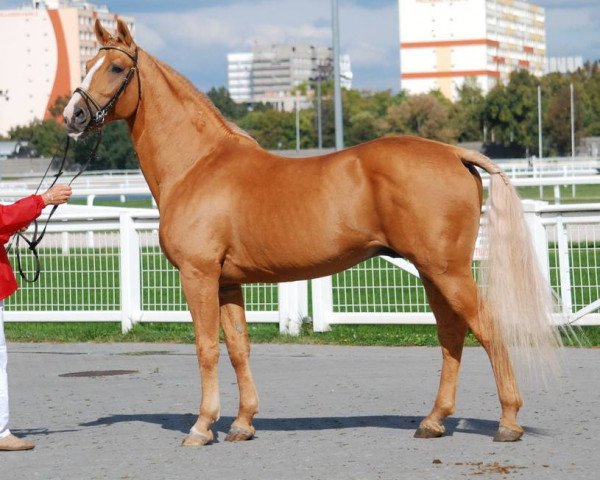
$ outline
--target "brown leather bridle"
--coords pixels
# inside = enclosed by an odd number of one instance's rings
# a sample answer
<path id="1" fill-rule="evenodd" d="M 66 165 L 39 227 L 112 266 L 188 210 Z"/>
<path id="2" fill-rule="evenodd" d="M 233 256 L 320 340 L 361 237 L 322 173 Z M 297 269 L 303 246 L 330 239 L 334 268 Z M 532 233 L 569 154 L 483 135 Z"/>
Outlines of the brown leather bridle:
<path id="1" fill-rule="evenodd" d="M 126 55 L 133 61 L 133 66 L 130 68 L 122 82 L 109 101 L 102 107 L 99 104 L 92 96 L 91 94 L 81 87 L 77 87 L 74 91 L 80 94 L 86 103 L 90 113 L 94 112 L 89 122 L 84 131 L 85 132 L 91 129 L 96 129 L 101 128 L 107 115 L 111 109 L 116 103 L 121 95 L 124 91 L 135 73 L 137 72 L 138 90 L 138 104 L 141 97 L 141 84 L 139 72 L 137 67 L 138 57 L 138 49 L 137 46 L 133 54 L 124 49 L 116 46 L 103 46 L 98 50 L 117 50 Z"/>

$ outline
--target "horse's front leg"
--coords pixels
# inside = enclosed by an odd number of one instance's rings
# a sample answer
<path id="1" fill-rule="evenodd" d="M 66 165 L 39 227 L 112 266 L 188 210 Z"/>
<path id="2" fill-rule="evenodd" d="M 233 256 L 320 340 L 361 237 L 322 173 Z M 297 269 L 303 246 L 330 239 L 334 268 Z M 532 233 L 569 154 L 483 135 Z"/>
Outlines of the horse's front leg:
<path id="1" fill-rule="evenodd" d="M 229 356 L 236 375 L 240 394 L 238 414 L 226 438 L 227 441 L 238 441 L 249 440 L 254 437 L 255 430 L 252 424 L 253 418 L 258 411 L 258 397 L 249 364 L 250 346 L 247 330 L 242 288 L 239 284 L 234 286 L 221 288 L 219 294 L 221 312 L 220 319 L 224 334 Z"/>
<path id="2" fill-rule="evenodd" d="M 204 268 L 200 270 L 195 267 L 187 266 L 180 269 L 182 287 L 192 316 L 195 334 L 196 350 L 199 363 L 201 379 L 201 401 L 198 419 L 183 442 L 182 446 L 202 446 L 215 440 L 212 428 L 213 423 L 218 420 L 220 413 L 220 405 L 217 367 L 219 356 L 219 292 L 218 280 L 220 272 L 220 268 L 216 266 Z"/>

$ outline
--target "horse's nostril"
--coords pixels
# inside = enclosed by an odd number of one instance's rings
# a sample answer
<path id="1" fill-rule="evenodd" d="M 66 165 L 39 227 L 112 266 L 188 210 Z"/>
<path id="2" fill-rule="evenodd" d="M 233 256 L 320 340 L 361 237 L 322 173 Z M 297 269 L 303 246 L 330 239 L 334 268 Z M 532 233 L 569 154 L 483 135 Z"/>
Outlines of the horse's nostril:
<path id="1" fill-rule="evenodd" d="M 75 107 L 74 114 L 75 120 L 79 123 L 84 122 L 86 119 L 86 117 L 84 109 L 80 107 Z"/>

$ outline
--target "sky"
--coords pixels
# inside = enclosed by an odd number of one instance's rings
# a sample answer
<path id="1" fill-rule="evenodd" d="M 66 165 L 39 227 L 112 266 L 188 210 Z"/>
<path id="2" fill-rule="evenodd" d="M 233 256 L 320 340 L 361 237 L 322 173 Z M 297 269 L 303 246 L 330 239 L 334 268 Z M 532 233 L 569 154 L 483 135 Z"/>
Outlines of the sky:
<path id="1" fill-rule="evenodd" d="M 141 47 L 172 66 L 190 79 L 201 90 L 227 85 L 227 53 L 237 51 L 250 51 L 253 43 L 264 44 L 297 42 L 319 45 L 331 45 L 331 0 L 98 0 L 92 3 L 105 4 L 115 13 L 134 16 L 136 25 L 136 40 Z M 397 91 L 399 87 L 399 41 L 397 0 L 338 0 L 341 51 L 350 55 L 354 77 L 353 88 Z M 586 60 L 600 60 L 600 0 L 537 0 L 531 3 L 545 7 L 548 56 L 581 56 Z M 0 0 L 0 8 L 14 8 L 24 3 L 24 0 Z"/>

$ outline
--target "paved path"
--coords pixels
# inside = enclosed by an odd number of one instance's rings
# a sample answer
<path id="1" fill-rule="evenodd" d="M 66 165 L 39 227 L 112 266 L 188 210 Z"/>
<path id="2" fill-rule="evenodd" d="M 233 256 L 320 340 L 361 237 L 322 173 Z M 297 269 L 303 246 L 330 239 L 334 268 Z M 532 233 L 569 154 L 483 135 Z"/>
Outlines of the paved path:
<path id="1" fill-rule="evenodd" d="M 194 420 L 199 398 L 197 365 L 192 345 L 150 344 L 9 344 L 9 369 L 13 431 L 37 443 L 34 452 L 0 453 L 0 479 L 220 479 L 459 479 L 463 478 L 598 479 L 598 451 L 600 374 L 600 349 L 567 350 L 568 375 L 560 392 L 533 391 L 526 394 L 526 405 L 520 417 L 527 433 L 522 441 L 511 445 L 491 442 L 500 410 L 487 359 L 480 348 L 466 349 L 456 416 L 447 422 L 448 435 L 438 440 L 413 439 L 414 428 L 431 407 L 438 380 L 441 355 L 438 348 L 411 348 L 254 345 L 252 364 L 261 400 L 261 411 L 255 422 L 259 437 L 249 443 L 233 444 L 222 441 L 237 409 L 237 392 L 233 372 L 225 357 L 221 363 L 222 418 L 216 425 L 219 442 L 201 449 L 180 448 L 179 444 Z M 106 377 L 60 377 L 66 373 L 115 369 L 139 371 L 131 374 Z"/>

